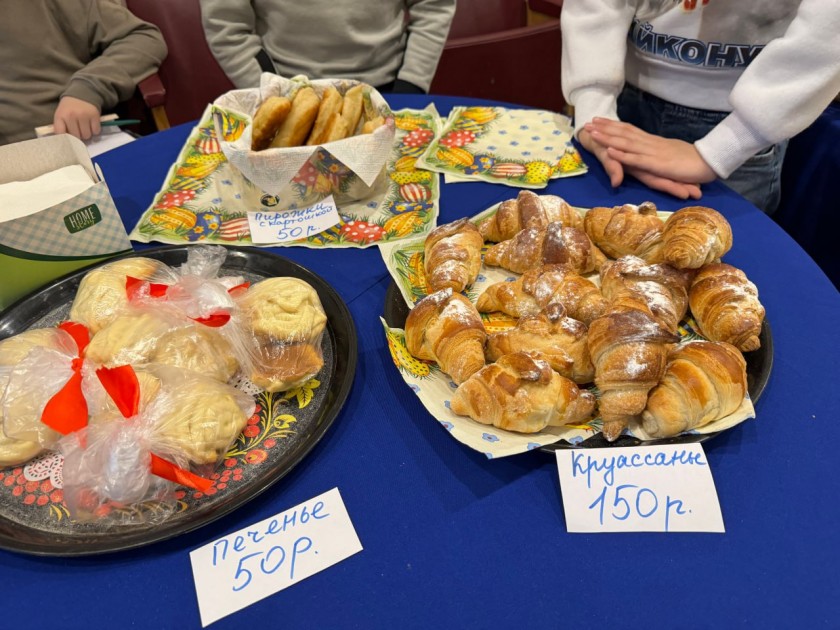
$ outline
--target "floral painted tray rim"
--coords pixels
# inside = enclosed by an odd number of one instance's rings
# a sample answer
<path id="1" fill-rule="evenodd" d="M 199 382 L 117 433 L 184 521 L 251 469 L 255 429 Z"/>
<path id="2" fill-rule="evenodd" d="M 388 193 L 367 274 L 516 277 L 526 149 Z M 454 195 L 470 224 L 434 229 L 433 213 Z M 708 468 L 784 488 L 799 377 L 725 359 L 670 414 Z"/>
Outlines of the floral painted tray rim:
<path id="1" fill-rule="evenodd" d="M 341 196 L 358 181 L 356 175 L 346 175 L 346 168 L 324 148 L 317 150 L 286 189 L 295 199 L 281 198 L 261 191 L 228 162 L 217 139 L 211 106 L 207 107 L 197 126 L 193 128 L 149 207 L 145 210 L 129 235 L 132 240 L 147 243 L 153 241 L 178 245 L 193 242 L 255 247 L 300 246 L 311 248 L 362 248 L 427 233 L 435 227 L 439 208 L 440 183 L 438 174 L 417 167 L 417 160 L 434 137 L 439 125 L 438 113 L 431 104 L 424 110 L 405 109 L 393 111 L 396 128 L 393 149 L 382 175 L 367 199 L 347 200 Z M 337 225 L 308 238 L 282 243 L 255 243 L 251 241 L 247 212 L 308 206 L 329 196 L 335 197 L 341 219 Z M 238 138 L 250 122 L 247 117 L 217 108 L 226 141 Z"/>
<path id="2" fill-rule="evenodd" d="M 179 487 L 177 512 L 159 525 L 127 525 L 109 529 L 97 528 L 96 524 L 72 523 L 61 501 L 60 476 L 56 479 L 53 460 L 60 456 L 48 453 L 24 465 L 0 470 L 0 548 L 34 555 L 57 556 L 86 556 L 137 548 L 187 533 L 221 518 L 255 498 L 285 476 L 307 456 L 336 420 L 351 390 L 357 359 L 357 335 L 349 309 L 332 287 L 318 275 L 282 256 L 251 248 L 229 248 L 223 272 L 255 277 L 292 276 L 305 280 L 317 291 L 328 317 L 327 334 L 324 338 L 325 368 L 313 379 L 299 388 L 283 393 L 257 395 L 257 410 L 212 477 L 213 485 L 206 495 Z M 58 313 L 69 304 L 83 275 L 93 266 L 64 276 L 14 304 L 0 314 L 0 329 L 5 337 L 42 324 L 46 312 Z M 186 262 L 189 246 L 166 246 L 142 250 L 123 257 L 148 256 L 174 266 Z"/>
<path id="3" fill-rule="evenodd" d="M 455 387 L 449 378 L 442 374 L 434 363 L 416 360 L 405 350 L 403 325 L 411 306 L 426 294 L 422 288 L 416 286 L 422 267 L 423 239 L 415 239 L 380 250 L 393 280 L 386 293 L 383 324 L 391 356 L 402 377 L 434 418 L 458 440 L 492 459 L 536 449 L 551 451 L 562 448 L 650 445 L 661 443 L 700 442 L 755 416 L 753 403 L 757 401 L 768 381 L 773 361 L 773 346 L 769 323 L 765 320 L 760 337 L 762 344 L 759 350 L 744 354 L 747 363 L 748 393 L 739 409 L 729 416 L 683 435 L 658 440 L 644 439 L 629 432 L 610 444 L 600 434 L 600 418 L 595 418 L 586 424 L 567 427 L 549 427 L 536 434 L 520 434 L 481 424 L 452 413 L 448 407 L 448 400 Z M 478 280 L 465 294 L 474 301 L 487 284 L 518 275 L 502 270 L 483 267 Z M 682 340 L 703 339 L 690 317 L 681 327 Z M 492 214 L 501 204 L 497 204 L 470 219 L 476 222 Z M 485 316 L 485 324 L 493 324 L 492 317 Z M 671 212 L 659 212 L 665 219 Z"/>

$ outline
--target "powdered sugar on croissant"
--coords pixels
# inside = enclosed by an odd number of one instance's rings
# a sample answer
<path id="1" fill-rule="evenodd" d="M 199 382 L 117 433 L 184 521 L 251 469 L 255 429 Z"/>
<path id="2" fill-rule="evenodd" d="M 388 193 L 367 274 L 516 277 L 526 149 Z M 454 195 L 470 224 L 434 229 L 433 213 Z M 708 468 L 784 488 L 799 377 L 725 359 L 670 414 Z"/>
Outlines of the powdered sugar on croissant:
<path id="1" fill-rule="evenodd" d="M 642 417 L 644 430 L 652 437 L 667 437 L 700 427 L 733 413 L 741 404 L 747 391 L 746 364 L 742 355 L 734 346 L 720 342 L 697 341 L 685 344 L 671 351 L 663 378 L 651 392 Z"/>
<path id="2" fill-rule="evenodd" d="M 434 291 L 449 288 L 456 292 L 461 292 L 475 281 L 481 266 L 481 252 L 483 245 L 483 238 L 474 224 L 466 218 L 437 227 L 427 236 L 424 246 L 424 268 L 428 284 Z"/>
<path id="3" fill-rule="evenodd" d="M 753 351 L 760 347 L 760 335 L 765 315 L 765 309 L 759 300 L 757 288 L 740 269 L 724 263 L 715 263 L 704 266 L 697 274 L 689 291 L 689 306 L 702 335 L 713 341 L 724 341 L 733 345 L 742 351 Z"/>
<path id="4" fill-rule="evenodd" d="M 484 260 L 485 264 L 491 266 L 498 266 L 518 273 L 522 273 L 544 264 L 566 264 L 579 273 L 586 274 L 596 269 L 596 258 L 594 248 L 589 238 L 583 230 L 571 227 L 564 227 L 561 222 L 552 222 L 542 229 L 531 228 L 523 230 L 511 239 L 494 245 L 487 250 Z"/>
<path id="5" fill-rule="evenodd" d="M 640 258 L 633 256 L 625 256 L 615 261 L 607 262 L 601 270 L 601 292 L 609 302 L 616 303 L 629 298 L 639 298 L 650 310 L 655 319 L 662 324 L 671 332 L 676 332 L 680 323 L 688 309 L 688 289 L 694 273 L 688 271 L 678 270 L 667 264 L 648 264 Z"/>
<path id="6" fill-rule="evenodd" d="M 406 348 L 416 358 L 435 361 L 445 373 L 449 374 L 456 384 L 460 384 L 485 365 L 484 348 L 486 340 L 486 333 L 480 316 L 471 302 L 461 294 L 455 293 L 449 288 L 429 295 L 416 304 L 407 317 L 405 331 Z"/>
<path id="7" fill-rule="evenodd" d="M 555 371 L 579 384 L 591 382 L 594 376 L 594 368 L 589 353 L 587 342 L 587 327 L 581 322 L 566 316 L 562 305 L 550 305 L 548 309 L 535 315 L 521 318 L 514 328 L 492 334 L 488 338 L 486 353 L 488 359 L 494 361 L 506 354 L 521 351 L 538 351 Z"/>
<path id="8" fill-rule="evenodd" d="M 515 199 L 504 201 L 494 215 L 483 221 L 479 225 L 479 230 L 484 240 L 492 242 L 499 242 L 511 239 L 519 232 L 524 229 L 544 229 L 550 222 L 559 221 L 569 227 L 582 227 L 582 220 L 578 212 L 562 199 L 553 195 L 538 196 L 531 191 L 522 190 Z"/>
<path id="9" fill-rule="evenodd" d="M 458 387 L 450 403 L 451 410 L 456 414 L 468 416 L 480 423 L 495 426 L 502 429 L 526 433 L 542 431 L 547 426 L 559 426 L 583 421 L 591 415 L 595 405 L 594 395 L 579 388 L 574 382 L 557 374 L 538 353 L 515 352 L 501 357 L 494 363 L 485 367 Z"/>
<path id="10" fill-rule="evenodd" d="M 478 299 L 476 308 L 481 312 L 499 311 L 515 317 L 535 315 L 550 305 L 559 303 L 564 306 L 568 316 L 587 324 L 604 313 L 607 303 L 596 285 L 567 266 L 561 265 L 546 265 L 529 271 L 513 282 L 503 282 L 490 285 Z"/>
<path id="11" fill-rule="evenodd" d="M 584 218 L 584 230 L 596 246 L 611 258 L 619 258 L 625 255 L 636 255 L 648 262 L 659 262 L 664 222 L 657 215 L 656 206 L 649 201 L 639 205 L 627 204 L 611 208 L 603 207 L 595 207 L 588 211 Z"/>
<path id="12" fill-rule="evenodd" d="M 595 367 L 595 383 L 600 391 L 599 410 L 604 423 L 603 434 L 609 441 L 615 440 L 632 418 L 639 416 L 646 406 L 648 393 L 660 380 L 664 372 L 668 351 L 679 339 L 677 335 L 671 333 L 654 319 L 650 313 L 640 310 L 629 310 L 617 312 L 611 312 L 590 323 L 588 340 L 590 353 Z"/>

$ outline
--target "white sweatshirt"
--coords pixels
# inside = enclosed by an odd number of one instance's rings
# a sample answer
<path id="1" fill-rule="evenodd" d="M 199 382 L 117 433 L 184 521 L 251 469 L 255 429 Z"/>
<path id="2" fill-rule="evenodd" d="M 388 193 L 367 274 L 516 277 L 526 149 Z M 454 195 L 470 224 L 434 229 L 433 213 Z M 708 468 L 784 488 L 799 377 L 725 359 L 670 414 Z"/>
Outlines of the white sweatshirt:
<path id="1" fill-rule="evenodd" d="M 303 74 L 313 78 L 352 78 L 377 86 L 399 79 L 428 90 L 447 36 L 455 8 L 454 0 L 201 0 L 202 21 L 208 43 L 221 66 L 238 88 L 258 87 L 262 70 L 256 58 L 262 48 L 266 51 L 278 73 L 288 77 Z"/>
<path id="2" fill-rule="evenodd" d="M 595 116 L 617 119 L 616 101 L 625 81 L 664 100 L 694 108 L 732 112 L 694 146 L 718 176 L 725 178 L 754 154 L 805 129 L 840 91 L 840 0 L 566 0 L 561 15 L 563 42 L 562 77 L 564 96 L 575 108 L 576 132 Z"/>

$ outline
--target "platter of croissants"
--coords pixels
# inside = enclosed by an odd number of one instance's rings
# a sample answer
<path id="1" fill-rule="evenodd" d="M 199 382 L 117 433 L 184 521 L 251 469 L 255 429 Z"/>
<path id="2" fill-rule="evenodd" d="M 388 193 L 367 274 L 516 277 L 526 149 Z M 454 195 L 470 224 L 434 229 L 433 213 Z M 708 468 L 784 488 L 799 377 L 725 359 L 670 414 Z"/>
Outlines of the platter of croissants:
<path id="1" fill-rule="evenodd" d="M 472 219 L 465 218 L 437 227 L 417 246 L 423 272 L 412 292 L 398 282 L 391 285 L 385 308 L 385 324 L 404 329 L 404 348 L 415 359 L 448 376 L 450 389 L 436 408 L 485 426 L 527 436 L 566 427 L 584 428 L 590 439 L 562 440 L 542 447 L 597 446 L 658 441 L 699 441 L 716 433 L 707 429 L 723 419 L 754 417 L 752 405 L 764 388 L 772 363 L 772 339 L 756 287 L 741 270 L 720 260 L 732 248 L 732 226 L 713 208 L 692 205 L 671 213 L 659 212 L 651 202 L 578 210 L 556 196 L 525 191 Z M 498 432 L 483 438 L 497 441 Z"/>
<path id="2" fill-rule="evenodd" d="M 349 394 L 356 358 L 356 334 L 346 305 L 324 280 L 283 257 L 259 250 L 213 246 L 166 246 L 110 260 L 61 278 L 0 313 L 0 479 L 0 547 L 48 555 L 80 555 L 128 548 L 170 537 L 217 519 L 259 494 L 295 466 L 326 432 Z"/>

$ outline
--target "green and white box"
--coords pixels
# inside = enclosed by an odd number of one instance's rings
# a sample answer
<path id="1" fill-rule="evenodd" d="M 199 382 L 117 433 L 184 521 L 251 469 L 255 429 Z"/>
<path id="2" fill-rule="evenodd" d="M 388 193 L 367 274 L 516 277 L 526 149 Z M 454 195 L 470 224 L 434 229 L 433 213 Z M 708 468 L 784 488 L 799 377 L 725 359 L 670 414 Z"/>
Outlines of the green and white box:
<path id="1" fill-rule="evenodd" d="M 131 250 L 131 244 L 104 179 L 92 163 L 85 146 L 80 140 L 68 135 L 56 135 L 0 147 L 0 310 L 38 288 L 63 275 L 96 262 Z"/>

